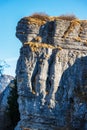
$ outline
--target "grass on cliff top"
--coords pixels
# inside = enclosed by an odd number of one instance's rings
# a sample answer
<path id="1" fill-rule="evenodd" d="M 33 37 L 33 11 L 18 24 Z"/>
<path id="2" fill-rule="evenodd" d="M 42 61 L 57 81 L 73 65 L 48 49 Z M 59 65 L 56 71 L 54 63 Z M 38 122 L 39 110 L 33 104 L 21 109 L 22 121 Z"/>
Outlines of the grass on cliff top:
<path id="1" fill-rule="evenodd" d="M 74 15 L 62 15 L 58 17 L 59 16 L 50 16 L 44 13 L 36 13 L 32 14 L 32 15 L 28 17 L 24 17 L 24 19 L 28 20 L 28 23 L 31 24 L 43 25 L 44 24 L 48 21 L 52 21 L 60 19 L 62 20 L 73 21 L 71 20 L 75 20 L 78 18 Z"/>
<path id="2" fill-rule="evenodd" d="M 28 23 L 31 24 L 31 23 L 35 24 L 42 25 L 46 23 L 46 21 L 49 21 L 49 16 L 47 14 L 41 13 L 35 13 L 31 15 L 31 16 L 23 18 L 29 21 Z"/>
<path id="3" fill-rule="evenodd" d="M 71 14 L 72 15 L 69 15 L 65 14 L 67 15 L 54 16 L 50 16 L 44 13 L 35 13 L 30 16 L 22 18 L 23 19 L 21 20 L 25 19 L 26 20 L 28 24 L 36 24 L 40 26 L 44 24 L 48 21 L 62 20 L 71 21 L 69 22 L 74 21 L 78 21 L 82 24 L 83 22 L 85 24 L 87 21 L 87 20 L 79 20 L 76 16 Z M 22 21 L 20 21 L 22 22 L 24 21 Z"/>
<path id="4" fill-rule="evenodd" d="M 60 19 L 70 21 L 78 19 L 76 16 L 71 14 L 72 15 L 62 15 L 57 18 Z"/>

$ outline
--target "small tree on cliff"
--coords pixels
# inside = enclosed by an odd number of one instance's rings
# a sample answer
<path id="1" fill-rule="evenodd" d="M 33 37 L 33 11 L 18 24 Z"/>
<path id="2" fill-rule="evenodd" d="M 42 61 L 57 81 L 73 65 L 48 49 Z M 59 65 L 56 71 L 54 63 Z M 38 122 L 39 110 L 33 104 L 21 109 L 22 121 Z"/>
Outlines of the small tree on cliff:
<path id="1" fill-rule="evenodd" d="M 14 83 L 15 84 L 11 87 L 10 96 L 8 98 L 8 115 L 10 118 L 12 123 L 13 129 L 17 124 L 17 123 L 20 119 L 20 114 L 19 113 L 17 99 L 18 99 L 17 88 L 17 81 L 15 78 Z"/>

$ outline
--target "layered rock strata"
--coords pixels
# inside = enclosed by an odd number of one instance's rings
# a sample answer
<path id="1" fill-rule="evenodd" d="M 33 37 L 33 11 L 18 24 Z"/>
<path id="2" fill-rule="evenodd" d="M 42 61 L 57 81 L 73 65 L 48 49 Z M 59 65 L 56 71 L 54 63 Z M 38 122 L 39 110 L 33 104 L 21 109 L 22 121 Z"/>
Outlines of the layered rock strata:
<path id="1" fill-rule="evenodd" d="M 28 17 L 22 19 L 18 22 L 16 35 L 20 40 L 22 42 L 23 46 L 20 51 L 20 56 L 17 65 L 16 73 L 17 77 L 17 81 L 18 93 L 19 97 L 18 99 L 20 115 L 20 119 L 21 119 L 15 129 L 16 130 L 77 130 L 87 130 L 87 45 L 86 47 L 87 41 L 87 21 L 81 21 L 76 19 L 71 21 L 64 20 L 60 19 L 55 19 L 47 21 L 41 21 L 41 19 L 37 19 Z"/>

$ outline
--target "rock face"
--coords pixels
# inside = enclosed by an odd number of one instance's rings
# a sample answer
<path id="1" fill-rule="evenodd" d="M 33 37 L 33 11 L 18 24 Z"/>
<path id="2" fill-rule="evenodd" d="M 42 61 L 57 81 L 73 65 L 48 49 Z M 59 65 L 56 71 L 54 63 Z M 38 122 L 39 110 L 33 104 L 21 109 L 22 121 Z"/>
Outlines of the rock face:
<path id="1" fill-rule="evenodd" d="M 7 103 L 7 99 L 11 90 L 10 84 L 11 80 L 15 79 L 11 76 L 7 75 L 1 75 L 0 78 L 0 130 L 9 130 L 10 129 L 11 130 L 11 126 L 10 128 L 11 124 L 10 119 L 8 117 L 6 113 L 7 108 L 8 104 Z"/>
<path id="2" fill-rule="evenodd" d="M 87 45 L 86 47 L 87 39 L 87 21 L 82 21 L 76 20 L 70 21 L 58 19 L 51 20 L 47 21 L 43 24 L 38 24 L 39 19 L 35 21 L 34 17 L 32 21 L 29 16 L 28 18 L 24 18 L 18 22 L 16 36 L 20 39 L 23 44 L 23 46 L 20 51 L 20 56 L 17 65 L 16 73 L 17 77 L 18 95 L 19 95 L 18 102 L 19 103 L 20 119 L 21 119 L 15 129 L 16 130 L 87 130 Z"/>

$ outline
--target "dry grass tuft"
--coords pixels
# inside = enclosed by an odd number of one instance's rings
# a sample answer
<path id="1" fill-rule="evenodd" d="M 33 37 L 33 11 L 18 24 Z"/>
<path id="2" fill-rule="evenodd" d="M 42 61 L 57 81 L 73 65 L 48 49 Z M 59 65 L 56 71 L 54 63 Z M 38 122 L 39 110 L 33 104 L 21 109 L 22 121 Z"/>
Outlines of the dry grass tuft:
<path id="1" fill-rule="evenodd" d="M 43 13 L 35 13 L 30 16 L 28 17 L 23 18 L 27 20 L 28 20 L 28 24 L 36 24 L 40 26 L 46 23 L 46 21 L 49 21 L 49 16 L 47 14 Z"/>
<path id="2" fill-rule="evenodd" d="M 34 52 L 38 52 L 39 50 L 39 48 L 49 48 L 54 49 L 55 47 L 51 45 L 44 43 L 32 42 L 26 42 L 25 45 L 29 45 L 30 46 L 32 51 Z"/>
<path id="3" fill-rule="evenodd" d="M 24 20 L 25 18 L 28 22 L 28 24 L 34 24 L 40 26 L 45 24 L 46 22 L 47 21 L 43 21 L 40 19 L 29 17 L 25 17 Z"/>
<path id="4" fill-rule="evenodd" d="M 62 15 L 58 17 L 59 16 L 50 16 L 44 13 L 35 13 L 30 16 L 24 18 L 28 23 L 29 24 L 36 24 L 40 26 L 44 24 L 48 21 L 52 21 L 60 19 L 62 20 L 66 20 L 70 21 L 75 20 L 78 18 L 74 15 Z"/>
<path id="5" fill-rule="evenodd" d="M 29 45 L 33 53 L 34 52 L 39 52 L 39 49 L 42 48 L 46 48 L 55 49 L 62 50 L 62 47 L 58 47 L 60 46 L 56 47 L 49 44 L 44 43 L 32 42 L 27 42 L 23 44 L 25 45 Z M 49 58 L 48 54 L 46 57 Z"/>
<path id="6" fill-rule="evenodd" d="M 42 37 L 39 36 L 35 37 L 34 41 L 35 40 L 37 42 L 42 42 Z"/>
<path id="7" fill-rule="evenodd" d="M 77 19 L 77 17 L 76 16 L 71 14 L 72 15 L 62 15 L 57 18 L 59 19 L 71 21 Z"/>
<path id="8" fill-rule="evenodd" d="M 43 13 L 35 13 L 33 14 L 32 14 L 31 18 L 34 18 L 39 19 L 43 21 L 45 21 L 49 20 L 49 16 L 47 14 Z"/>

